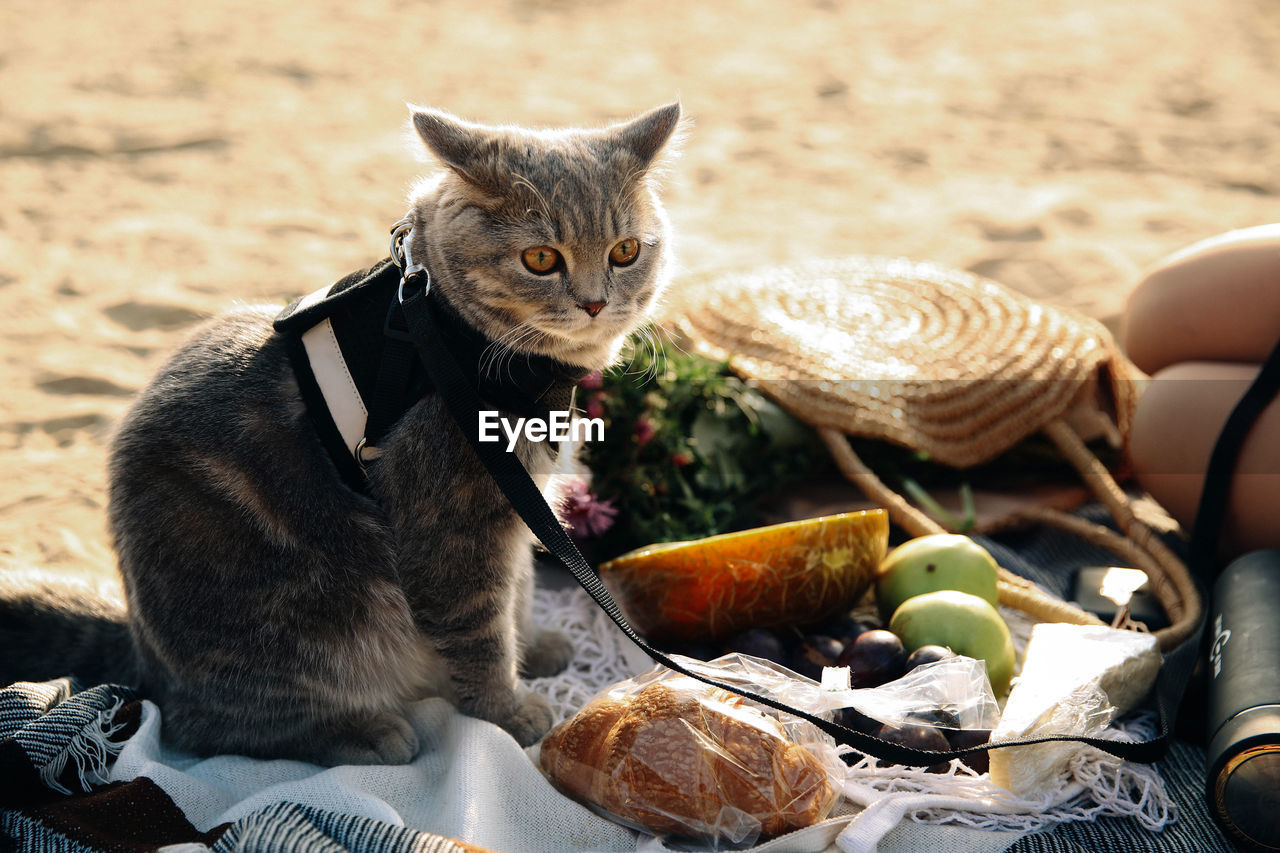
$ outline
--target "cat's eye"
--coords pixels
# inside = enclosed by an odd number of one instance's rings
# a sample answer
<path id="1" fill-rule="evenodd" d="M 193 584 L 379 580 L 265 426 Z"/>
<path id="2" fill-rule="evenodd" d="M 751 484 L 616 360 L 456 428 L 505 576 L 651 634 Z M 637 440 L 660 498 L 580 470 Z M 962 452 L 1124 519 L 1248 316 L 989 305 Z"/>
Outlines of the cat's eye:
<path id="1" fill-rule="evenodd" d="M 527 249 L 523 252 L 522 259 L 525 266 L 529 271 L 539 275 L 544 275 L 550 273 L 560 265 L 561 257 L 560 253 L 554 249 L 546 246 L 540 246 Z"/>
<path id="2" fill-rule="evenodd" d="M 633 238 L 626 238 L 617 243 L 610 252 L 610 259 L 614 265 L 624 266 L 629 264 L 635 260 L 638 255 L 640 247 L 639 241 Z"/>

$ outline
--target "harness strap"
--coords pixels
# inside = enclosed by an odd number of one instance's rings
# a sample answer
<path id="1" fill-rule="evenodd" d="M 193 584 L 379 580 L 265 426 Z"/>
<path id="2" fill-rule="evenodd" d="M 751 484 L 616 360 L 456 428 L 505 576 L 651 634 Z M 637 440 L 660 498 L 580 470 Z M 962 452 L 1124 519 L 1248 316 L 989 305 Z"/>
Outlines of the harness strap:
<path id="1" fill-rule="evenodd" d="M 274 329 L 288 337 L 289 356 L 310 417 L 345 483 L 360 492 L 365 489 L 365 464 L 380 456 L 379 447 L 400 417 L 433 390 L 428 376 L 421 368 L 396 295 L 400 275 L 396 265 L 404 262 L 405 252 L 398 241 L 392 251 L 396 256 L 311 293 L 286 308 L 275 320 Z M 527 354 L 517 358 L 504 355 L 501 370 L 487 370 L 497 345 L 456 311 L 442 302 L 438 307 L 438 327 L 486 404 L 485 408 L 503 410 L 524 417 L 545 417 L 548 411 L 571 409 L 576 384 L 587 371 L 545 356 Z M 409 261 L 408 267 L 426 280 L 426 269 Z"/>
<path id="2" fill-rule="evenodd" d="M 403 321 L 398 302 L 392 301 L 388 310 L 383 332 L 384 341 L 379 361 L 376 385 L 365 430 L 365 435 L 368 443 L 362 448 L 363 460 L 375 459 L 380 453 L 377 447 L 403 411 L 402 402 L 410 392 L 416 352 L 406 330 L 395 328 L 394 319 L 398 314 Z"/>

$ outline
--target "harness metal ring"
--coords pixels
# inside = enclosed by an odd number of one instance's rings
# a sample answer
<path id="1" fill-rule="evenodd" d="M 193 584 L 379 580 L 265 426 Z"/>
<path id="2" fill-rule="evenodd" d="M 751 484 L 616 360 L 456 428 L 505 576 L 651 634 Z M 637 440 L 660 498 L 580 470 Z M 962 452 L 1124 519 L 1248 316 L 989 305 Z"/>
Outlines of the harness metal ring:
<path id="1" fill-rule="evenodd" d="M 377 459 L 382 455 L 381 449 L 368 443 L 368 437 L 362 437 L 357 444 L 353 453 L 355 459 L 362 473 L 367 475 L 366 464 Z"/>
<path id="2" fill-rule="evenodd" d="M 430 292 L 431 286 L 431 277 L 429 272 L 424 266 L 415 263 L 403 272 L 398 287 L 397 296 L 399 304 L 403 304 L 405 297 L 405 286 L 407 281 L 420 277 L 425 277 L 425 282 L 423 286 L 423 296 L 425 296 Z"/>
<path id="3" fill-rule="evenodd" d="M 430 292 L 431 278 L 429 271 L 423 264 L 414 262 L 410 256 L 406 241 L 413 229 L 411 217 L 406 217 L 392 226 L 390 250 L 392 262 L 402 271 L 397 293 L 398 302 L 403 304 L 405 297 L 405 286 L 408 281 L 424 275 L 423 296 Z"/>
<path id="4" fill-rule="evenodd" d="M 412 228 L 412 221 L 408 216 L 394 224 L 391 230 L 390 251 L 391 258 L 394 264 L 403 270 L 405 266 L 406 256 L 404 241 L 406 236 Z"/>

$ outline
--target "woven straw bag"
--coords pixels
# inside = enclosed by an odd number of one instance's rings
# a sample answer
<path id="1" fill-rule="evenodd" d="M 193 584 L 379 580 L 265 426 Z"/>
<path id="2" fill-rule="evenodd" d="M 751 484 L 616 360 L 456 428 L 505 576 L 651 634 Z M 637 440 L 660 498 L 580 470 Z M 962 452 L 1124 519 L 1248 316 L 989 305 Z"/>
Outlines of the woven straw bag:
<path id="1" fill-rule="evenodd" d="M 1091 319 L 1029 300 L 981 277 L 932 264 L 901 259 L 854 257 L 684 282 L 685 298 L 667 314 L 699 354 L 719 360 L 819 432 L 843 474 L 889 510 L 893 519 L 913 537 L 945 530 L 887 486 L 854 454 L 846 435 L 884 440 L 924 453 L 939 463 L 961 469 L 987 462 L 1038 431 L 1047 435 L 1112 515 L 1123 535 L 1058 510 L 1032 506 L 1019 514 L 1019 523 L 1053 525 L 1107 548 L 1144 571 L 1171 624 L 1157 633 L 1162 649 L 1171 650 L 1194 631 L 1203 605 L 1185 565 L 1136 514 L 1129 498 L 1087 446 L 1074 423 L 1108 424 L 1119 442 L 1127 436 L 1142 374 L 1125 358 L 1104 326 Z M 1037 620 L 1097 624 L 1097 619 L 1002 568 L 1000 600 Z"/>

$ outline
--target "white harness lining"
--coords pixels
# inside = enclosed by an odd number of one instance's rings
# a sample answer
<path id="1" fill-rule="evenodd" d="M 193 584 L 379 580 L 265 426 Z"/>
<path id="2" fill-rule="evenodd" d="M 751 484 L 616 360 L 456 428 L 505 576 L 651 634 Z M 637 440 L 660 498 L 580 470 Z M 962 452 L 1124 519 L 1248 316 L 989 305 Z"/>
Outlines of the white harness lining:
<path id="1" fill-rule="evenodd" d="M 344 359 L 330 320 L 326 318 L 303 334 L 302 340 L 311 368 L 329 411 L 349 451 L 355 456 L 357 448 L 364 437 L 368 413 Z"/>
<path id="2" fill-rule="evenodd" d="M 326 318 L 303 334 L 301 339 L 312 371 L 330 414 L 348 450 L 359 463 L 377 458 L 381 453 L 378 448 L 363 444 L 368 417 L 367 409 L 343 356 L 330 319 Z M 294 313 L 302 311 L 318 303 L 327 296 L 330 288 L 326 287 L 308 294 L 299 304 Z M 409 253 L 414 233 L 410 228 L 403 242 L 404 262 L 407 268 L 412 264 Z"/>

